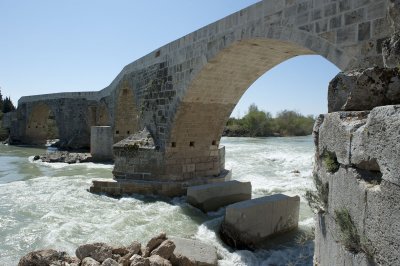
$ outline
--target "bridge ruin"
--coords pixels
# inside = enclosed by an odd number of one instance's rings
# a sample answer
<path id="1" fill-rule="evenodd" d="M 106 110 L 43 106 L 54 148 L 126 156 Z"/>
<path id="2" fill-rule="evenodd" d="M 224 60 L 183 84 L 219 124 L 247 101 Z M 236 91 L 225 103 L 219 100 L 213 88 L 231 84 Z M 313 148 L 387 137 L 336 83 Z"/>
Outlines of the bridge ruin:
<path id="1" fill-rule="evenodd" d="M 149 131 L 155 147 L 125 156 L 117 156 L 114 172 L 116 178 L 135 180 L 153 182 L 155 187 L 149 191 L 158 192 L 163 181 L 167 183 L 162 190 L 167 195 L 180 194 L 190 184 L 213 182 L 225 179 L 224 150 L 220 145 L 220 139 L 226 122 L 235 106 L 243 94 L 254 81 L 270 69 L 284 61 L 299 55 L 317 54 L 322 56 L 343 70 L 374 65 L 383 66 L 381 53 L 382 41 L 390 36 L 390 27 L 387 18 L 387 0 L 373 1 L 350 0 L 336 1 L 314 0 L 264 0 L 191 33 L 158 49 L 126 66 L 108 87 L 98 92 L 61 93 L 22 97 L 18 103 L 18 108 L 10 127 L 12 143 L 36 144 L 43 143 L 46 139 L 56 137 L 60 139 L 62 147 L 76 149 L 90 147 L 90 126 L 112 126 L 114 144 L 145 128 Z M 146 182 L 145 188 L 153 187 Z"/>
<path id="2" fill-rule="evenodd" d="M 399 265 L 399 226 L 400 187 L 398 162 L 400 158 L 398 139 L 400 110 L 399 78 L 400 54 L 389 59 L 391 67 L 384 60 L 382 49 L 392 37 L 400 29 L 400 2 L 396 0 L 264 0 L 187 35 L 160 48 L 126 66 L 108 87 L 96 92 L 61 93 L 21 97 L 18 103 L 18 110 L 6 118 L 12 144 L 41 144 L 51 137 L 60 139 L 61 147 L 74 149 L 89 148 L 91 126 L 111 126 L 114 146 L 114 179 L 93 181 L 92 192 L 105 193 L 117 196 L 130 193 L 159 194 L 170 196 L 184 195 L 188 186 L 227 180 L 230 174 L 225 168 L 225 151 L 220 142 L 225 124 L 238 101 L 254 81 L 273 67 L 295 56 L 313 54 L 322 56 L 344 71 L 362 69 L 357 72 L 340 73 L 331 84 L 329 114 L 319 117 L 313 131 L 316 148 L 314 178 L 318 189 L 324 189 L 324 206 L 316 215 L 315 265 L 377 265 Z M 349 250 L 336 234 L 339 230 L 337 212 L 349 215 L 362 238 L 357 251 Z M 354 97 L 345 95 L 358 86 L 362 87 Z M 363 77 L 366 81 L 361 85 L 354 81 L 354 76 Z M 357 109 L 358 97 L 363 98 L 363 108 Z M 331 165 L 327 167 L 326 158 L 330 159 Z M 346 88 L 346 81 L 353 87 Z"/>

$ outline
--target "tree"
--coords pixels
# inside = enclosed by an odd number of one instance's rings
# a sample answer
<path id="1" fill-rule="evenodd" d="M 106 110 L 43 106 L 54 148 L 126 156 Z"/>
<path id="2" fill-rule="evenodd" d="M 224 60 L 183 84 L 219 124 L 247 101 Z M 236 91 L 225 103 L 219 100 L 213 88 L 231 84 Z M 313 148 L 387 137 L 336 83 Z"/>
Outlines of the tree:
<path id="1" fill-rule="evenodd" d="M 16 109 L 13 103 L 12 102 L 10 97 L 6 97 L 2 102 L 2 111 L 3 113 L 7 113 L 15 110 Z"/>
<path id="2" fill-rule="evenodd" d="M 276 123 L 277 129 L 281 135 L 286 136 L 300 136 L 307 135 L 311 134 L 314 122 L 314 118 L 311 116 L 306 117 L 295 111 L 283 110 L 277 114 L 275 121 Z"/>
<path id="3" fill-rule="evenodd" d="M 2 112 L 3 108 L 3 100 L 1 92 L 1 86 L 0 89 L 0 112 Z"/>
<path id="4" fill-rule="evenodd" d="M 315 121 L 313 116 L 304 116 L 296 111 L 284 110 L 278 113 L 276 118 L 272 117 L 271 113 L 259 110 L 255 104 L 249 105 L 248 113 L 242 118 L 229 118 L 225 131 L 226 135 L 231 136 L 265 137 L 277 135 L 280 136 L 302 136 L 311 134 L 314 122 Z"/>
<path id="5" fill-rule="evenodd" d="M 245 128 L 246 128 L 250 135 L 251 136 L 268 136 L 272 134 L 272 115 L 268 112 L 260 111 L 256 105 L 254 104 L 253 104 L 249 106 L 248 112 L 242 119 L 242 123 Z"/>

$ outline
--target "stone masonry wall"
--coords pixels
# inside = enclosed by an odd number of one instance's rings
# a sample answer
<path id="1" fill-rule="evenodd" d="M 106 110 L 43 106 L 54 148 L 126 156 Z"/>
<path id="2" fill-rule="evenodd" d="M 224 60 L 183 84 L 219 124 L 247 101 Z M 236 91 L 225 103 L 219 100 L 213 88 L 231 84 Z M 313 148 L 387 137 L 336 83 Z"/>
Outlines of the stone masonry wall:
<path id="1" fill-rule="evenodd" d="M 318 265 L 376 265 L 400 265 L 400 257 L 398 252 L 400 247 L 400 170 L 398 162 L 400 161 L 400 105 L 375 107 L 371 112 L 339 112 L 331 113 L 321 117 L 314 133 L 317 142 L 316 163 L 314 171 L 314 177 L 324 184 L 329 184 L 329 191 L 326 211 L 317 214 L 315 261 Z M 348 211 L 358 235 L 352 239 L 354 247 L 349 248 L 344 239 L 348 233 L 339 227 L 337 213 L 344 210 Z"/>
<path id="2" fill-rule="evenodd" d="M 400 165 L 400 69 L 392 66 L 400 66 L 399 49 L 394 49 L 400 39 L 396 32 L 391 39 L 384 42 L 387 50 L 391 57 L 390 64 L 383 68 L 375 67 L 341 73 L 334 78 L 329 87 L 329 113 L 318 118 L 313 133 L 316 146 L 314 178 L 317 189 L 317 196 L 308 198 L 317 212 L 316 218 L 315 265 L 400 265 Z"/>

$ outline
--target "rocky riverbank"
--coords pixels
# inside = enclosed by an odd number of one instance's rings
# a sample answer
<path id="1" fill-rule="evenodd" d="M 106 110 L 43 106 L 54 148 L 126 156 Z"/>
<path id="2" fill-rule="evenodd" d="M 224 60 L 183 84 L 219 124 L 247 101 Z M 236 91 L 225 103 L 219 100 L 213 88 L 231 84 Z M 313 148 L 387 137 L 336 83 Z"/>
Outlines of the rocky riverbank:
<path id="1" fill-rule="evenodd" d="M 65 163 L 72 164 L 76 163 L 93 162 L 92 157 L 90 153 L 84 153 L 61 151 L 54 151 L 56 152 L 52 152 L 41 155 L 38 155 L 34 156 L 33 160 L 36 161 L 40 160 L 44 162 L 51 163 Z"/>
<path id="2" fill-rule="evenodd" d="M 217 255 L 215 247 L 193 240 L 172 237 L 168 239 L 165 233 L 162 233 L 150 239 L 146 245 L 142 246 L 140 242 L 134 241 L 128 246 L 114 246 L 103 243 L 99 243 L 87 244 L 80 246 L 76 249 L 75 256 L 71 256 L 66 253 L 50 249 L 31 252 L 20 259 L 18 266 L 60 265 L 79 266 L 175 266 L 193 266 L 197 265 L 208 266 L 217 265 Z"/>

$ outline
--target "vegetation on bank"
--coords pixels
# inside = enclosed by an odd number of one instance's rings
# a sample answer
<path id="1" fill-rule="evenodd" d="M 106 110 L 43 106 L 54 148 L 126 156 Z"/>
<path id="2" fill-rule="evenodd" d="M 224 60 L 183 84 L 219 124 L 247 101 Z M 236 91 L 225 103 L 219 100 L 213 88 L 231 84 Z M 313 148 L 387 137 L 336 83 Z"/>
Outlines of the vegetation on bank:
<path id="1" fill-rule="evenodd" d="M 255 104 L 249 105 L 248 113 L 243 117 L 238 119 L 236 118 L 229 118 L 224 131 L 224 136 L 241 137 L 257 137 L 280 136 L 303 136 L 311 134 L 315 120 L 313 116 L 304 116 L 296 111 L 284 110 L 278 113 L 276 117 L 272 117 L 271 113 L 260 110 L 258 108 Z"/>
<path id="2" fill-rule="evenodd" d="M 3 98 L 1 91 L 1 86 L 0 89 L 0 141 L 5 140 L 8 136 L 8 130 L 2 128 L 2 122 L 4 113 L 7 113 L 12 111 L 15 110 L 15 107 L 10 98 L 10 97 Z"/>
<path id="3" fill-rule="evenodd" d="M 10 97 L 5 97 L 4 100 L 1 91 L 1 86 L 0 88 L 0 119 L 2 118 L 2 114 L 10 112 L 16 109 L 13 103 L 12 102 Z"/>

